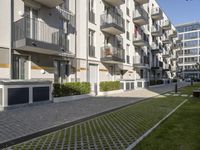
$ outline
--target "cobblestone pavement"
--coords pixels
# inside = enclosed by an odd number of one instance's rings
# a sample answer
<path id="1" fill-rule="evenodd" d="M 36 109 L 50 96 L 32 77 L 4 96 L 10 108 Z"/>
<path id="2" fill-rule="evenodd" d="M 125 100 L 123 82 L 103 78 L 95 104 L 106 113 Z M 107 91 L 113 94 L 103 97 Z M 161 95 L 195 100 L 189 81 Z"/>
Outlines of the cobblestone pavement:
<path id="1" fill-rule="evenodd" d="M 167 85 L 165 86 L 153 87 L 149 89 L 142 89 L 129 92 L 126 92 L 105 97 L 93 97 L 85 99 L 74 101 L 62 103 L 50 103 L 42 105 L 37 105 L 24 107 L 6 111 L 4 112 L 0 112 L 0 144 L 14 139 L 41 131 L 59 125 L 77 120 L 83 118 L 96 114 L 110 110 L 116 108 L 139 101 L 146 98 L 158 95 L 160 93 L 166 92 L 174 89 L 174 85 Z M 180 85 L 181 87 L 186 85 L 185 83 Z"/>

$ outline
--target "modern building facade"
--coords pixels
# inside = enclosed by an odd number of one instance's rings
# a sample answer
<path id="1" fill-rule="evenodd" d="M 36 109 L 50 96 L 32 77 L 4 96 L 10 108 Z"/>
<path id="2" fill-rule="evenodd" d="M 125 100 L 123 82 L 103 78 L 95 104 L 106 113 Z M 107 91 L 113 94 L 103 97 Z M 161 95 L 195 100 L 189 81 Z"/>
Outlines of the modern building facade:
<path id="1" fill-rule="evenodd" d="M 178 52 L 179 57 L 178 66 L 179 66 L 178 73 L 181 78 L 200 78 L 200 69 L 198 64 L 200 63 L 200 40 L 199 42 L 200 34 L 200 23 L 198 22 L 193 22 L 189 23 L 186 23 L 178 25 L 176 27 L 179 34 L 179 39 L 183 40 L 182 41 L 182 46 L 183 48 L 179 51 Z"/>
<path id="2" fill-rule="evenodd" d="M 52 1 L 46 0 L 0 0 L 0 36 L 0 54 L 0 79 L 44 79 L 62 83 L 67 82 L 86 81 L 91 83 L 93 92 L 101 81 L 134 81 L 134 87 L 143 87 L 147 86 L 150 80 L 156 80 L 165 78 L 170 79 L 176 76 L 176 65 L 177 33 L 175 28 L 171 23 L 169 19 L 161 9 L 155 0 L 56 0 Z"/>

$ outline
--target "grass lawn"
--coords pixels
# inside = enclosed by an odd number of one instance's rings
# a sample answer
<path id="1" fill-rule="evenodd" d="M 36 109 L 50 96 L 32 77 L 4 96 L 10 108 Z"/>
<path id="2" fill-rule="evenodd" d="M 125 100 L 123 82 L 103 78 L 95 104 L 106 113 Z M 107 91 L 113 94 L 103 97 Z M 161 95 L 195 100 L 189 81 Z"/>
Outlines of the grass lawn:
<path id="1" fill-rule="evenodd" d="M 183 97 L 178 97 L 162 95 L 157 97 L 156 97 L 140 103 L 132 105 L 116 111 L 77 124 L 55 132 L 42 136 L 20 144 L 10 147 L 10 149 L 23 150 L 28 149 L 32 150 L 33 149 L 57 149 L 55 150 L 62 149 L 100 149 L 117 149 L 121 150 L 125 149 L 137 139 L 175 108 L 187 98 Z"/>
<path id="2" fill-rule="evenodd" d="M 188 98 L 188 102 L 187 102 L 180 108 L 169 118 L 153 132 L 134 148 L 136 150 L 200 150 L 200 99 L 194 98 Z M 191 94 L 193 89 L 196 89 L 200 87 L 200 84 L 197 84 L 192 87 L 187 87 L 180 90 L 181 93 L 186 94 Z"/>

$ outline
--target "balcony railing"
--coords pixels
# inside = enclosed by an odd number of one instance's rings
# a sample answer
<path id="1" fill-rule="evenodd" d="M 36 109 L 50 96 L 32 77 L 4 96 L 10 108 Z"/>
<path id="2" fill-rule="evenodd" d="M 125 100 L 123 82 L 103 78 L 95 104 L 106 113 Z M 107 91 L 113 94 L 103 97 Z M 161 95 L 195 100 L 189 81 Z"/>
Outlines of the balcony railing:
<path id="1" fill-rule="evenodd" d="M 168 20 L 163 20 L 162 23 L 162 28 L 165 30 L 170 30 L 171 28 L 171 22 Z"/>
<path id="2" fill-rule="evenodd" d="M 153 25 L 151 31 L 152 35 L 158 37 L 163 35 L 162 32 L 162 28 L 158 25 Z"/>
<path id="3" fill-rule="evenodd" d="M 118 47 L 114 47 L 110 45 L 106 45 L 102 47 L 101 50 L 101 61 L 107 63 L 114 63 L 112 64 L 119 63 L 124 63 L 125 61 L 125 52 L 123 48 Z"/>
<path id="4" fill-rule="evenodd" d="M 133 44 L 136 46 L 148 46 L 149 44 L 149 39 L 147 35 L 141 30 L 134 33 L 136 34 L 133 34 Z"/>
<path id="5" fill-rule="evenodd" d="M 162 48 L 161 44 L 157 44 L 153 42 L 152 45 L 152 52 L 155 53 L 162 53 Z"/>
<path id="6" fill-rule="evenodd" d="M 133 12 L 133 22 L 139 25 L 143 25 L 148 24 L 149 20 L 148 13 L 140 6 L 136 6 L 135 10 Z"/>
<path id="7" fill-rule="evenodd" d="M 153 62 L 152 65 L 152 70 L 161 70 L 162 67 L 163 69 L 163 62 L 156 60 L 156 62 Z"/>
<path id="8" fill-rule="evenodd" d="M 152 19 L 157 20 L 159 20 L 163 19 L 163 14 L 162 10 L 158 7 L 154 8 L 153 8 L 151 12 L 151 15 Z"/>
<path id="9" fill-rule="evenodd" d="M 133 66 L 136 67 L 140 68 L 144 68 L 149 66 L 149 58 L 146 56 L 134 56 L 133 59 Z"/>
<path id="10" fill-rule="evenodd" d="M 50 26 L 46 23 L 45 22 L 39 21 L 36 19 L 26 18 L 22 18 L 14 23 L 14 41 L 18 41 L 24 39 L 30 39 L 32 40 L 50 44 L 60 46 L 63 50 L 64 51 L 68 51 L 69 42 L 66 34 L 63 29 L 61 29 L 54 27 Z"/>
<path id="11" fill-rule="evenodd" d="M 110 10 L 109 11 L 105 11 L 104 14 L 101 15 L 101 30 L 105 31 L 103 32 L 108 32 L 108 33 L 116 35 L 119 34 L 125 33 L 124 24 L 124 20 L 122 16 L 114 11 Z"/>

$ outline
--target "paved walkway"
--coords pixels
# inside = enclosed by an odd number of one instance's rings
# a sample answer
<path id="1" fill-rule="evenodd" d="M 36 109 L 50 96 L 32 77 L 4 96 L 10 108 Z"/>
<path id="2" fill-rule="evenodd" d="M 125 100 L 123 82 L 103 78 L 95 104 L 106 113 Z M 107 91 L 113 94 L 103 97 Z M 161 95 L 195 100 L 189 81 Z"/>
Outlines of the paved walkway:
<path id="1" fill-rule="evenodd" d="M 52 103 L 41 105 L 29 106 L 21 108 L 11 110 L 3 112 L 0 112 L 0 144 L 14 139 L 41 131 L 50 128 L 66 123 L 68 123 L 80 119 L 87 117 L 120 107 L 133 103 L 143 100 L 146 98 L 152 97 L 165 92 L 174 90 L 174 85 L 166 85 L 164 86 L 153 87 L 148 89 L 141 89 L 133 91 L 121 93 L 122 94 L 116 94 L 104 97 L 93 97 L 85 99 L 74 101 L 62 103 Z M 180 86 L 178 87 L 187 85 L 187 83 L 183 83 L 178 85 Z"/>

